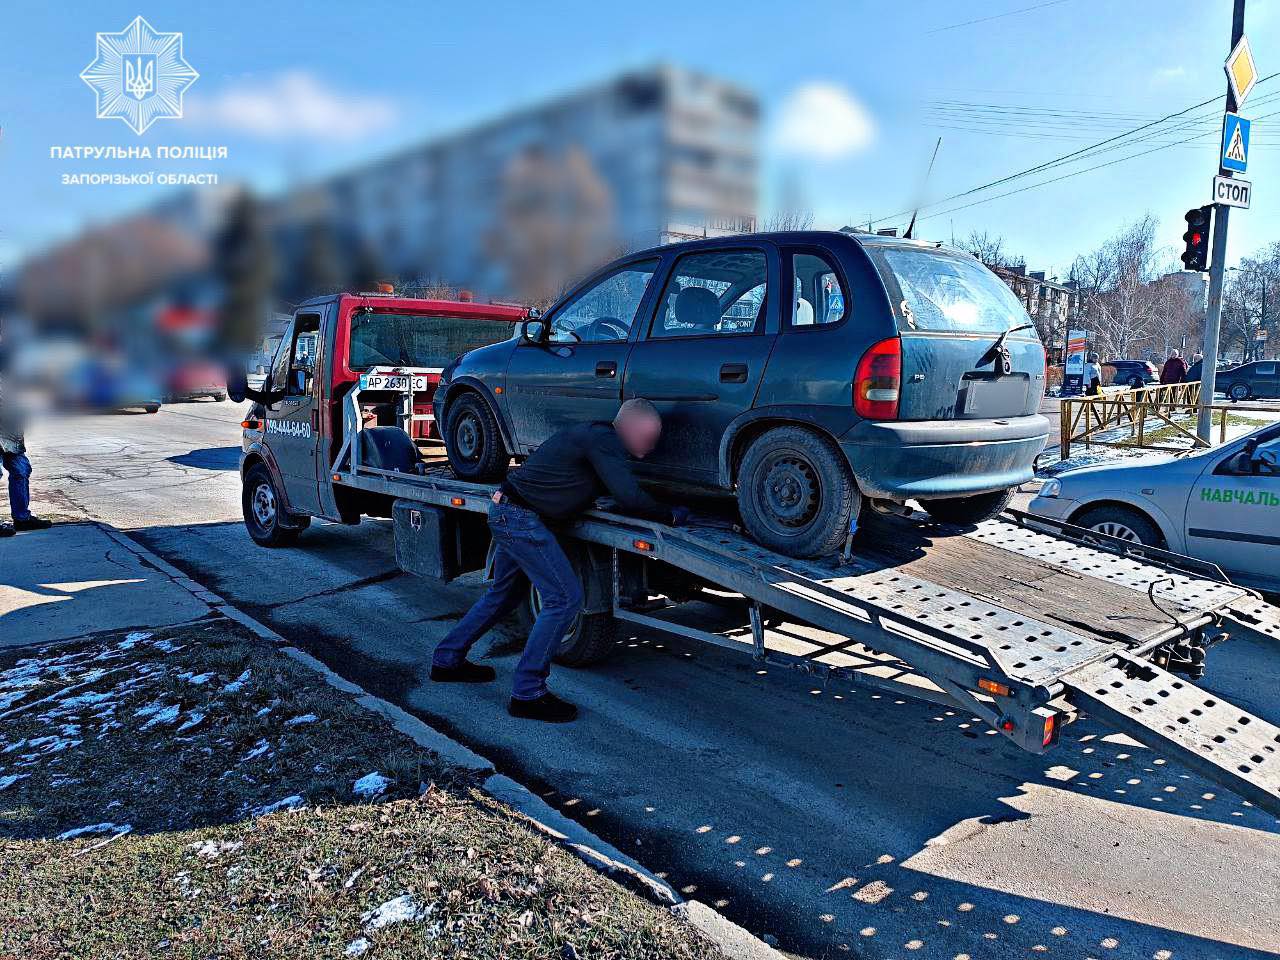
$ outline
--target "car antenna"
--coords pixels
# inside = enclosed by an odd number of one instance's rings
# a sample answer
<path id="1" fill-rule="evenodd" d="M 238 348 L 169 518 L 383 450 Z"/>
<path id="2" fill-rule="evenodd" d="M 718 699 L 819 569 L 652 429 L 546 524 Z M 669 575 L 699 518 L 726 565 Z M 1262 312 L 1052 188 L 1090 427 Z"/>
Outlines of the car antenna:
<path id="1" fill-rule="evenodd" d="M 925 175 L 920 187 L 921 197 L 921 204 L 923 203 L 923 195 L 936 159 L 941 143 L 942 138 L 940 135 L 937 140 Z M 904 234 L 904 239 L 913 239 L 913 233 L 920 207 L 920 205 L 917 205 L 910 222 Z"/>

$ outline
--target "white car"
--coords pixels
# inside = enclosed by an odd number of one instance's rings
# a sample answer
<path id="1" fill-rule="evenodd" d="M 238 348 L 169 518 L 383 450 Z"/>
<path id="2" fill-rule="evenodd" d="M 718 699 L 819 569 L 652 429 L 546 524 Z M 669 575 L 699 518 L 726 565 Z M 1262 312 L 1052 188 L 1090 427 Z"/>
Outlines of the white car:
<path id="1" fill-rule="evenodd" d="M 1219 565 L 1235 582 L 1263 590 L 1280 592 L 1280 424 L 1272 424 L 1217 448 L 1160 459 L 1145 458 L 1140 462 L 1078 468 L 1046 481 L 1027 509 L 1031 514 L 1060 520 L 1116 537 L 1158 547 Z"/>

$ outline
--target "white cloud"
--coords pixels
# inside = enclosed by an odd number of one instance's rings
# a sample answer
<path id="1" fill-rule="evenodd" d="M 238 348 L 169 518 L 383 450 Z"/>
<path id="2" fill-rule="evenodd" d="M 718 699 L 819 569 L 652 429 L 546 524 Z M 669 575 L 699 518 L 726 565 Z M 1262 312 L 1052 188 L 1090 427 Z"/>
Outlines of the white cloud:
<path id="1" fill-rule="evenodd" d="M 773 136 L 775 148 L 784 153 L 832 160 L 858 153 L 870 146 L 876 135 L 875 123 L 867 109 L 844 87 L 832 83 L 814 82 L 800 87 L 790 93 L 781 105 Z"/>
<path id="2" fill-rule="evenodd" d="M 380 97 L 346 94 L 327 88 L 313 75 L 304 71 L 289 71 L 261 81 L 243 80 L 212 97 L 188 97 L 187 117 L 198 123 L 265 139 L 300 138 L 331 141 L 356 140 L 385 129 L 396 121 L 398 111 L 391 101 Z"/>

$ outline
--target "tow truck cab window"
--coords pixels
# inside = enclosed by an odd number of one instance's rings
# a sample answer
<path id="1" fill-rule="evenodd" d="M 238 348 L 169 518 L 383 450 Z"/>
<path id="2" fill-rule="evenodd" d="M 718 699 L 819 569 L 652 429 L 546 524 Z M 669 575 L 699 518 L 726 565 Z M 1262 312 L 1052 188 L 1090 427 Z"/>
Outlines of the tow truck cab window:
<path id="1" fill-rule="evenodd" d="M 363 371 L 375 366 L 404 366 L 442 370 L 457 357 L 474 349 L 510 338 L 514 334 L 515 322 L 476 317 L 456 317 L 400 313 L 357 312 L 352 316 L 348 364 L 352 370 Z"/>
<path id="2" fill-rule="evenodd" d="M 305 314 L 295 317 L 277 354 L 272 373 L 271 388 L 277 391 L 283 391 L 289 396 L 304 395 L 309 389 L 317 351 L 320 316 L 316 314 Z M 306 372 L 305 385 L 300 391 L 293 375 L 295 369 Z"/>
<path id="3" fill-rule="evenodd" d="M 697 337 L 754 333 L 758 329 L 763 313 L 767 287 L 767 257 L 761 250 L 725 250 L 685 255 L 676 263 L 650 332 L 651 338 Z"/>

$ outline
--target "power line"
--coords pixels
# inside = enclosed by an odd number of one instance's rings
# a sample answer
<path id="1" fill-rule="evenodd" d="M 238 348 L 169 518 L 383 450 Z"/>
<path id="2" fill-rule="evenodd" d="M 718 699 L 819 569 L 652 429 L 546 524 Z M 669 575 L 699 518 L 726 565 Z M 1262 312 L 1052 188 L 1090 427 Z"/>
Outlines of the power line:
<path id="1" fill-rule="evenodd" d="M 1044 8 L 1066 2 L 1066 0 L 1048 0 L 1046 2 L 1003 13 L 953 24 L 926 31 L 926 35 L 937 33 L 966 26 L 987 22 Z"/>
<path id="2" fill-rule="evenodd" d="M 1142 131 L 1177 118 L 1222 99 L 1224 95 L 1217 95 L 1156 120 L 1063 155 L 1057 158 L 933 202 L 924 207 L 932 207 L 971 195 L 1032 174 L 1046 170 L 1091 153 L 1100 147 L 1115 143 Z M 907 209 L 886 217 L 874 218 L 879 221 L 892 220 L 913 212 Z M 1269 81 L 1280 75 L 1279 70 L 1259 80 L 1255 86 Z M 1191 118 L 1191 123 L 1205 118 Z M 1178 130 L 1181 125 L 1173 128 Z"/>

